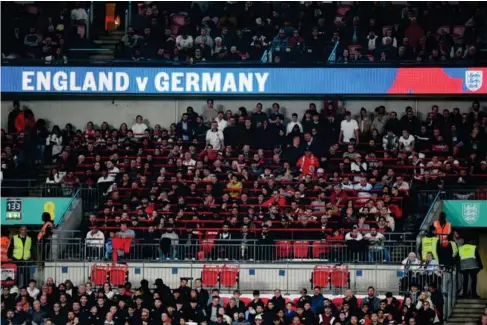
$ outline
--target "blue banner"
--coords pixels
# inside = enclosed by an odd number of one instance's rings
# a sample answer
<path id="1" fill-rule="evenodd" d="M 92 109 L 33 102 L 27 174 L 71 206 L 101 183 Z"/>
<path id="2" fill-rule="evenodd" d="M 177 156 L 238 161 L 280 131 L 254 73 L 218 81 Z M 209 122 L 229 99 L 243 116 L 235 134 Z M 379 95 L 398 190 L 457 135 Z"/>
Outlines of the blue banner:
<path id="1" fill-rule="evenodd" d="M 182 67 L 178 68 L 155 67 L 151 68 L 115 67 L 1 67 L 1 91 L 9 93 L 55 93 L 98 94 L 223 94 L 255 95 L 259 94 L 306 95 L 331 94 L 371 95 L 400 94 L 487 94 L 487 83 L 484 79 L 487 72 L 487 68 L 442 68 L 438 67 L 384 68 L 377 67 L 345 68 L 235 68 Z"/>
<path id="2" fill-rule="evenodd" d="M 43 225 L 42 213 L 47 212 L 50 214 L 54 224 L 58 224 L 62 217 L 69 207 L 72 201 L 72 198 L 1 198 L 1 222 L 2 226 L 9 225 Z"/>

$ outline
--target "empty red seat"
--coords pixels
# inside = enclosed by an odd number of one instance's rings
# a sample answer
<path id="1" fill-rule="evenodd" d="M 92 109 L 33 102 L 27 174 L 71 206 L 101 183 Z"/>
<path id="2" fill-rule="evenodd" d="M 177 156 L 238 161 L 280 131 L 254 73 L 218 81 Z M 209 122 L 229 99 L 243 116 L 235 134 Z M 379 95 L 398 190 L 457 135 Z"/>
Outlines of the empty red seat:
<path id="1" fill-rule="evenodd" d="M 112 265 L 109 272 L 110 283 L 115 286 L 123 286 L 128 279 L 128 269 L 127 265 Z"/>
<path id="2" fill-rule="evenodd" d="M 213 249 L 215 244 L 215 240 L 211 239 L 205 239 L 201 241 L 201 248 L 205 255 L 206 257 L 206 255 L 211 253 Z"/>
<path id="3" fill-rule="evenodd" d="M 102 286 L 106 281 L 107 283 L 109 279 L 108 279 L 110 267 L 106 265 L 98 265 L 96 264 L 92 266 L 91 275 L 91 281 L 94 286 Z"/>
<path id="4" fill-rule="evenodd" d="M 216 285 L 219 280 L 220 272 L 220 266 L 216 265 L 204 265 L 202 271 L 202 277 L 201 275 L 202 282 L 205 286 L 209 286 L 212 287 Z"/>
<path id="5" fill-rule="evenodd" d="M 239 266 L 237 265 L 224 265 L 221 270 L 220 275 L 220 284 L 225 287 L 234 287 L 238 285 L 239 271 Z"/>
<path id="6" fill-rule="evenodd" d="M 332 271 L 331 274 L 331 285 L 336 288 L 344 288 L 348 287 L 349 279 L 349 277 L 348 266 L 334 266 Z"/>
<path id="7" fill-rule="evenodd" d="M 294 257 L 297 258 L 308 258 L 309 246 L 309 242 L 307 241 L 295 241 L 293 246 L 294 250 L 293 248 Z"/>
<path id="8" fill-rule="evenodd" d="M 327 244 L 323 242 L 319 241 L 314 241 L 312 245 L 312 254 L 313 258 L 321 258 L 323 254 L 327 253 Z"/>
<path id="9" fill-rule="evenodd" d="M 291 248 L 292 244 L 291 241 L 276 241 L 276 257 L 279 258 L 287 258 L 290 256 L 291 252 Z"/>
<path id="10" fill-rule="evenodd" d="M 332 267 L 325 265 L 316 265 L 313 270 L 312 275 L 312 285 L 313 287 L 317 286 L 324 287 L 329 287 L 330 283 L 330 276 L 332 271 Z"/>

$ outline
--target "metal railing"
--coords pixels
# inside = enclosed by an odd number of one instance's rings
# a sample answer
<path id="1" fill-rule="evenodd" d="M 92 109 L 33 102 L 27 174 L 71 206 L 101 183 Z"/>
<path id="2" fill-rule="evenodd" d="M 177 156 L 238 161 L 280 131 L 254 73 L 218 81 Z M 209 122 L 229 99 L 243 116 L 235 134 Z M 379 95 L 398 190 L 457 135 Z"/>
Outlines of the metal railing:
<path id="1" fill-rule="evenodd" d="M 255 264 L 218 263 L 214 264 L 192 263 L 183 264 L 179 263 L 164 264 L 160 263 L 136 263 L 114 265 L 89 262 L 62 262 L 56 261 L 45 263 L 42 267 L 28 263 L 18 263 L 14 275 L 6 265 L 4 275 L 4 279 L 9 276 L 21 286 L 32 277 L 40 283 L 51 277 L 57 284 L 70 279 L 76 286 L 90 281 L 94 287 L 100 287 L 107 281 L 111 283 L 115 290 L 127 281 L 138 283 L 143 279 L 147 279 L 151 285 L 157 278 L 162 278 L 165 284 L 172 288 L 178 288 L 182 277 L 191 279 L 202 278 L 204 286 L 208 288 L 219 287 L 223 293 L 232 291 L 237 288 L 244 294 L 249 294 L 258 289 L 263 293 L 271 293 L 278 287 L 286 295 L 298 293 L 302 288 L 311 288 L 315 285 L 320 285 L 324 295 L 342 295 L 346 289 L 351 289 L 357 295 L 367 294 L 367 289 L 371 286 L 375 287 L 377 294 L 383 295 L 387 292 L 391 292 L 395 295 L 403 295 L 414 284 L 423 290 L 434 283 L 445 297 L 444 314 L 447 318 L 451 313 L 455 300 L 455 271 L 445 270 L 440 267 L 434 272 L 419 270 L 414 273 L 405 272 L 402 265 L 370 265 L 356 264 L 352 265 L 316 264 L 291 264 L 287 263 L 259 265 Z M 100 274 L 93 270 L 95 265 L 110 269 L 122 270 L 123 277 L 112 278 L 110 274 Z M 223 281 L 223 265 L 236 270 L 229 280 Z M 209 279 L 209 272 L 216 272 L 216 277 L 213 281 Z M 213 271 L 205 271 L 205 265 L 211 267 Z M 330 273 L 326 269 L 335 271 Z"/>
<path id="2" fill-rule="evenodd" d="M 382 264 L 395 263 L 400 263 L 411 251 L 415 251 L 415 242 L 411 241 L 402 243 L 386 242 L 381 246 L 367 246 L 365 242 L 353 247 L 337 243 L 318 243 L 311 241 L 299 241 L 265 245 L 256 240 L 250 240 L 244 243 L 240 241 L 223 241 L 203 240 L 199 243 L 195 241 L 189 244 L 179 244 L 163 246 L 163 251 L 158 243 L 144 243 L 136 240 L 132 243 L 129 253 L 118 252 L 118 259 L 126 261 L 172 261 L 192 262 L 197 260 L 204 261 L 228 261 L 266 263 L 284 262 L 289 263 L 311 263 L 322 262 L 345 263 L 349 262 Z M 92 261 L 112 260 L 113 249 L 110 241 L 106 241 L 72 238 L 68 240 L 54 239 L 39 248 L 48 252 L 40 252 L 40 256 L 44 256 L 46 261 L 60 260 L 67 261 L 94 260 Z M 55 256 L 49 252 L 56 252 Z"/>

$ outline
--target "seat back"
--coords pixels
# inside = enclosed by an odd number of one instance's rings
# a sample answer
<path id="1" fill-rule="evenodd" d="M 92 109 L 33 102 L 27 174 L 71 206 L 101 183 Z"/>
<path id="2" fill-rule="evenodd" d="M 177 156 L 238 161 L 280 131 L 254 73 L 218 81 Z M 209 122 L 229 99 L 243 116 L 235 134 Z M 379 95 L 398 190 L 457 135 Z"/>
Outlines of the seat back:
<path id="1" fill-rule="evenodd" d="M 239 274 L 239 266 L 237 265 L 224 265 L 221 270 L 220 277 L 220 284 L 225 287 L 232 287 L 237 286 L 238 282 Z"/>
<path id="2" fill-rule="evenodd" d="M 220 266 L 216 265 L 204 265 L 202 270 L 202 274 L 201 277 L 203 285 L 212 287 L 216 285 L 219 280 L 220 274 Z"/>
<path id="3" fill-rule="evenodd" d="M 290 256 L 291 252 L 291 248 L 292 242 L 290 241 L 276 241 L 276 257 L 279 258 L 287 258 Z"/>
<path id="4" fill-rule="evenodd" d="M 312 250 L 312 254 L 313 258 L 318 259 L 316 258 L 321 258 L 321 255 L 327 253 L 327 244 L 320 241 L 314 241 L 312 245 L 313 245 Z"/>
<path id="5" fill-rule="evenodd" d="M 309 242 L 307 241 L 295 241 L 293 246 L 294 258 L 308 258 L 309 246 Z"/>
<path id="6" fill-rule="evenodd" d="M 325 265 L 316 265 L 312 273 L 312 287 L 319 286 L 324 288 L 329 287 L 330 283 L 330 278 L 332 270 L 332 267 Z"/>
<path id="7" fill-rule="evenodd" d="M 333 271 L 331 274 L 331 285 L 336 288 L 347 288 L 349 285 L 349 273 L 348 266 L 344 265 L 338 265 L 340 266 L 335 266 L 333 267 Z"/>
<path id="8" fill-rule="evenodd" d="M 109 281 L 109 270 L 110 270 L 109 266 L 105 265 L 100 265 L 96 264 L 92 266 L 91 275 L 91 281 L 94 287 L 95 286 L 103 286 L 104 283 Z"/>
<path id="9" fill-rule="evenodd" d="M 122 286 L 128 279 L 128 267 L 125 265 L 112 265 L 110 269 L 110 283 L 114 286 Z"/>

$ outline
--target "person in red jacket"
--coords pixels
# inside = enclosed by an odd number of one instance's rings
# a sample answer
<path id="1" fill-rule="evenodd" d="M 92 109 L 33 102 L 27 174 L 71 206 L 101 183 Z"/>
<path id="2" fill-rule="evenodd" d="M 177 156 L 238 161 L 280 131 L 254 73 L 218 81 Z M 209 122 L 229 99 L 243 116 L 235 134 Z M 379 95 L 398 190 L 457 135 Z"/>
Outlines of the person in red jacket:
<path id="1" fill-rule="evenodd" d="M 311 151 L 307 150 L 304 155 L 300 158 L 299 158 L 297 162 L 297 166 L 301 172 L 301 175 L 305 176 L 303 175 L 311 174 L 313 175 L 319 166 L 319 162 L 318 158 L 314 155 L 313 155 Z"/>
<path id="2" fill-rule="evenodd" d="M 263 202 L 262 206 L 264 207 L 268 207 L 272 205 L 277 205 L 282 207 L 286 206 L 286 200 L 284 196 L 282 195 L 280 191 L 274 191 L 272 197 L 268 200 L 264 202 Z"/>

